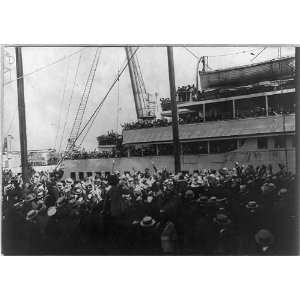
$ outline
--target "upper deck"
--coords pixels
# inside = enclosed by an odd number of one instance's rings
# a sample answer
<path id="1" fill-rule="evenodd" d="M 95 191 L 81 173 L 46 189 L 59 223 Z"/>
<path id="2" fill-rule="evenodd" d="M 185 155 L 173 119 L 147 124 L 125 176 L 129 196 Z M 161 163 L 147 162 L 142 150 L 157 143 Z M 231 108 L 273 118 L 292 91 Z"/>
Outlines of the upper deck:
<path id="1" fill-rule="evenodd" d="M 201 123 L 179 125 L 179 137 L 181 141 L 220 139 L 238 137 L 256 136 L 277 135 L 284 133 L 295 133 L 295 114 L 285 116 L 281 115 L 279 116 L 275 116 L 252 118 L 233 120 L 205 122 Z M 127 130 L 123 131 L 123 144 L 161 143 L 173 141 L 171 125 L 166 127 L 148 128 L 132 130 Z"/>

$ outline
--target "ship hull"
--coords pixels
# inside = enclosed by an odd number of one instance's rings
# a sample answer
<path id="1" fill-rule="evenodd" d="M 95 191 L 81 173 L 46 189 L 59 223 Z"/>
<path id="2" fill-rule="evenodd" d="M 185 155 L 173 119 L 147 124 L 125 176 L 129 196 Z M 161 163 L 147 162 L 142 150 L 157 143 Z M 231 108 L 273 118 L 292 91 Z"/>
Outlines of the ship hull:
<path id="1" fill-rule="evenodd" d="M 265 165 L 272 164 L 275 172 L 278 168 L 278 164 L 280 163 L 288 166 L 289 171 L 295 172 L 295 149 L 282 149 L 278 150 L 261 150 L 235 151 L 219 154 L 181 155 L 181 167 L 182 171 L 187 171 L 192 172 L 195 170 L 212 168 L 213 169 L 219 169 L 225 167 L 232 168 L 235 162 L 246 165 L 251 165 L 255 166 L 265 164 Z M 174 172 L 174 158 L 170 155 L 164 156 L 155 156 L 120 158 L 87 159 L 83 160 L 67 160 L 63 162 L 64 176 L 65 178 L 75 174 L 78 180 L 80 172 L 84 177 L 88 176 L 88 172 L 94 175 L 98 172 L 106 172 L 119 171 L 122 173 L 127 171 L 131 172 L 134 170 L 139 171 L 143 171 L 147 168 L 152 169 L 152 161 L 159 170 L 166 169 L 171 172 Z"/>

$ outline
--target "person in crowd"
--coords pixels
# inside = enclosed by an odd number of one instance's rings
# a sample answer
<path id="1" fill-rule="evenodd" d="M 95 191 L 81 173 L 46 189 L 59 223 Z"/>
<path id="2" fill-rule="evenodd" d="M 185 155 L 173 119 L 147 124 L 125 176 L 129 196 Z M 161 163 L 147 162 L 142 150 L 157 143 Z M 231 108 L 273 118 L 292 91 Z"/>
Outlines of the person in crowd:
<path id="1" fill-rule="evenodd" d="M 135 170 L 121 174 L 117 170 L 111 174 L 98 173 L 95 177 L 90 176 L 78 181 L 63 177 L 63 173 L 59 171 L 48 173 L 35 172 L 29 181 L 23 184 L 19 174 L 5 171 L 3 178 L 2 202 L 4 243 L 3 250 L 12 253 L 79 253 L 84 250 L 89 253 L 150 254 L 257 255 L 292 254 L 297 243 L 297 223 L 298 213 L 295 199 L 296 177 L 281 164 L 276 169 L 271 166 L 244 166 L 236 162 L 232 168 L 194 170 L 193 174 L 187 173 L 172 174 L 165 169 L 160 170 L 154 164 L 142 172 Z"/>

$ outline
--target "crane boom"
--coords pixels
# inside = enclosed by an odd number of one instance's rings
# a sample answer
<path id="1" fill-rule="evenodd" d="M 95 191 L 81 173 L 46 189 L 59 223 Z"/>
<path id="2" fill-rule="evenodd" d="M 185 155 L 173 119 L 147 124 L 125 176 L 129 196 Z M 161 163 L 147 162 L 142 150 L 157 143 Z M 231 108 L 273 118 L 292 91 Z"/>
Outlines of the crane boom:
<path id="1" fill-rule="evenodd" d="M 79 133 L 80 127 L 81 126 L 84 114 L 87 104 L 92 86 L 97 68 L 101 52 L 101 48 L 97 48 L 95 54 L 87 80 L 84 89 L 77 111 L 76 115 L 69 138 L 68 139 L 66 148 L 66 152 L 69 152 L 73 150 L 75 146 L 75 141 Z"/>
<path id="2" fill-rule="evenodd" d="M 133 58 L 133 47 L 125 47 L 126 54 L 131 82 L 137 116 L 138 119 L 149 119 L 155 118 L 155 101 L 152 101 L 150 93 L 147 93 L 141 70 L 137 56 L 136 54 Z"/>

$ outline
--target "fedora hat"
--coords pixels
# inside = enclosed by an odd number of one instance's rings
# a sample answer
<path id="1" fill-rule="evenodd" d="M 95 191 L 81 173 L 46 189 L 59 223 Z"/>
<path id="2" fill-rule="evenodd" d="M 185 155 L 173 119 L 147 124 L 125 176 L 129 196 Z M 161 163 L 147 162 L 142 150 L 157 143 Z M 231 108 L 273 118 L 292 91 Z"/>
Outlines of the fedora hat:
<path id="1" fill-rule="evenodd" d="M 27 221 L 33 220 L 38 214 L 38 211 L 36 210 L 31 210 L 27 213 L 26 218 Z"/>
<path id="2" fill-rule="evenodd" d="M 269 246 L 273 244 L 274 242 L 274 237 L 270 231 L 266 229 L 260 229 L 255 235 L 255 240 L 258 245 L 263 246 Z"/>
<path id="3" fill-rule="evenodd" d="M 155 222 L 156 223 L 154 219 L 153 218 L 149 216 L 145 216 L 140 223 L 141 226 L 144 227 L 150 227 L 154 226 Z"/>
<path id="4" fill-rule="evenodd" d="M 218 215 L 214 218 L 214 222 L 218 224 L 219 225 L 227 225 L 231 224 L 231 220 L 229 219 L 227 215 L 223 214 L 216 214 Z"/>
<path id="5" fill-rule="evenodd" d="M 49 207 L 47 211 L 47 215 L 50 216 L 50 217 L 55 215 L 56 213 L 56 207 L 52 206 L 53 207 Z"/>

